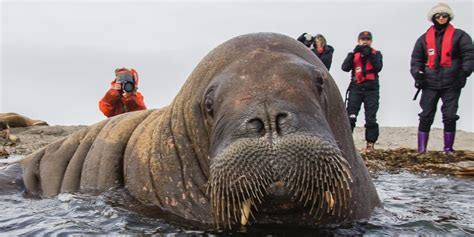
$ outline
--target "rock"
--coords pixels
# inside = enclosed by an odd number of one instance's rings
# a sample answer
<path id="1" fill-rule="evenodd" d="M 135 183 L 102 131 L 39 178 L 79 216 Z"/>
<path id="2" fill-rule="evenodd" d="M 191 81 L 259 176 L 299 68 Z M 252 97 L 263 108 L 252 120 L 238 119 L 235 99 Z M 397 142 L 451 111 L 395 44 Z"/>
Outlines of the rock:
<path id="1" fill-rule="evenodd" d="M 0 130 L 0 139 L 7 139 L 7 138 L 9 134 L 9 130 L 7 129 L 3 129 L 5 130 Z"/>
<path id="2" fill-rule="evenodd" d="M 20 141 L 18 137 L 14 135 L 10 134 L 9 133 L 8 140 L 9 140 L 14 143 L 19 142 Z"/>
<path id="3" fill-rule="evenodd" d="M 56 140 L 69 135 L 85 127 L 86 126 L 31 126 L 29 127 L 20 127 L 10 128 L 10 134 L 15 136 L 19 140 L 15 143 L 6 140 L 3 142 L 0 141 L 0 145 L 4 144 L 8 149 L 11 155 L 26 155 L 31 153 L 55 141 Z"/>
<path id="4" fill-rule="evenodd" d="M 3 146 L 0 146 L 0 159 L 4 159 L 8 158 L 10 154 L 9 153 Z"/>

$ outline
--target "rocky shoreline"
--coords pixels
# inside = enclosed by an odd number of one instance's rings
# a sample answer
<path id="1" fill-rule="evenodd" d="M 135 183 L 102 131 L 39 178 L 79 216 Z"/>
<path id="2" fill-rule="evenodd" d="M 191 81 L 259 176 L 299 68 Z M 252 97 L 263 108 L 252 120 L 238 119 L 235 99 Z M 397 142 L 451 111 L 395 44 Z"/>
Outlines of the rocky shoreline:
<path id="1" fill-rule="evenodd" d="M 10 155 L 18 156 L 22 156 L 30 154 L 39 149 L 49 144 L 58 139 L 62 138 L 88 126 L 61 126 L 58 125 L 54 126 L 42 126 L 24 127 L 10 128 L 10 134 L 11 134 L 18 138 L 18 141 L 10 141 L 0 137 L 0 150 L 2 146 Z"/>
<path id="2" fill-rule="evenodd" d="M 446 155 L 440 151 L 431 151 L 421 155 L 414 149 L 402 148 L 385 150 L 379 149 L 361 154 L 365 161 L 370 172 L 383 172 L 398 173 L 404 171 L 423 173 L 464 176 L 474 176 L 474 151 L 457 151 L 450 155 Z"/>
<path id="3" fill-rule="evenodd" d="M 441 152 L 443 146 L 442 129 L 433 129 L 430 135 L 430 141 L 428 146 L 429 152 L 423 155 L 419 155 L 416 151 L 416 127 L 382 127 L 380 130 L 380 137 L 375 147 L 376 149 L 370 152 L 364 152 L 365 143 L 364 140 L 364 129 L 360 128 L 356 128 L 354 132 L 354 140 L 357 148 L 361 150 L 361 154 L 365 161 L 367 166 L 371 172 L 400 172 L 404 171 L 433 173 L 449 175 L 470 176 L 474 176 L 474 133 L 458 131 L 455 146 L 456 152 L 452 155 L 447 156 Z M 0 138 L 0 158 L 7 158 L 10 156 L 25 156 L 61 138 L 69 135 L 87 126 L 57 126 L 41 126 L 14 128 L 10 128 L 10 133 L 17 137 L 18 141 L 11 141 Z"/>

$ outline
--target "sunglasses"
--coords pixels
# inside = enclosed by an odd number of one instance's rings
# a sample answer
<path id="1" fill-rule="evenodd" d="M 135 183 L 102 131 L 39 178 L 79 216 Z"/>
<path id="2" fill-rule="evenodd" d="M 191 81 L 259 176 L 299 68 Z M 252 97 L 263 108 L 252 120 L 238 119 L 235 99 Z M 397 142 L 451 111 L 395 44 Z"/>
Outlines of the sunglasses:
<path id="1" fill-rule="evenodd" d="M 435 18 L 437 19 L 442 18 L 448 18 L 449 16 L 449 14 L 445 13 L 437 13 L 439 14 L 435 14 Z"/>

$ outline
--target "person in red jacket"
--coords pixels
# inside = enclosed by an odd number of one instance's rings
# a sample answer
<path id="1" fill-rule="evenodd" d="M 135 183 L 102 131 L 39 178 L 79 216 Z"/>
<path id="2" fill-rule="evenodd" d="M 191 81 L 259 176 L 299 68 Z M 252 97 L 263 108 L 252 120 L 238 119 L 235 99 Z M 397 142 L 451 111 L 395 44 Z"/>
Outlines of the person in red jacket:
<path id="1" fill-rule="evenodd" d="M 138 87 L 138 75 L 135 69 L 119 68 L 115 70 L 116 78 L 111 82 L 111 87 L 104 96 L 99 102 L 99 108 L 103 113 L 106 117 L 112 117 L 124 113 L 134 111 L 143 110 L 147 109 L 144 103 L 143 97 L 141 93 L 137 91 Z"/>

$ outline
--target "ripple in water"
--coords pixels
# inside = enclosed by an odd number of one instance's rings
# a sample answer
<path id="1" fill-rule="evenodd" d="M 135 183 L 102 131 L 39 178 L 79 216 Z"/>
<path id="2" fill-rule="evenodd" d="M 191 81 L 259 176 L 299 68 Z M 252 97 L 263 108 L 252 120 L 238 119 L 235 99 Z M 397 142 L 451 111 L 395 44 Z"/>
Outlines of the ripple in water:
<path id="1" fill-rule="evenodd" d="M 472 200 L 474 200 L 474 183 L 472 178 L 461 178 L 445 176 L 417 175 L 408 173 L 392 174 L 381 173 L 373 176 L 378 193 L 384 205 L 384 209 L 378 209 L 368 223 L 358 223 L 351 227 L 328 230 L 316 230 L 293 229 L 274 227 L 249 227 L 232 232 L 209 233 L 183 229 L 171 225 L 163 220 L 145 217 L 125 209 L 111 201 L 106 194 L 95 196 L 83 194 L 62 194 L 55 198 L 49 199 L 31 199 L 25 198 L 19 193 L 8 195 L 0 195 L 0 234 L 5 235 L 51 235 L 102 234 L 150 235 L 155 234 L 205 235 L 206 236 L 222 235 L 287 236 L 312 236 L 316 234 L 327 235 L 375 235 L 470 235 L 474 234 L 474 206 Z"/>

